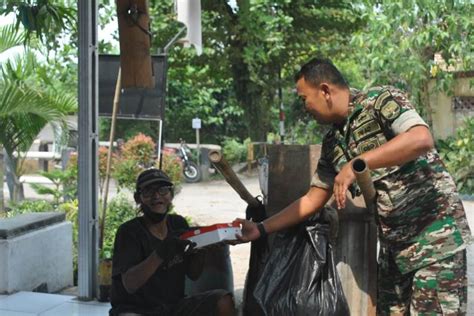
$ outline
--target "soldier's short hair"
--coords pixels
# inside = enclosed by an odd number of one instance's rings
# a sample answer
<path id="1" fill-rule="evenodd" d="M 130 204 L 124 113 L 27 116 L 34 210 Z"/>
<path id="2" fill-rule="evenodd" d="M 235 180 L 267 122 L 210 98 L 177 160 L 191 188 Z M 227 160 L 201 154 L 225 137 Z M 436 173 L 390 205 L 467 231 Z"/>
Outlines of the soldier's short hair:
<path id="1" fill-rule="evenodd" d="M 317 86 L 323 82 L 327 82 L 344 88 L 348 88 L 349 86 L 347 82 L 343 76 L 330 60 L 326 58 L 317 57 L 312 59 L 302 66 L 300 70 L 296 73 L 295 78 L 295 82 L 303 78 L 312 85 Z"/>

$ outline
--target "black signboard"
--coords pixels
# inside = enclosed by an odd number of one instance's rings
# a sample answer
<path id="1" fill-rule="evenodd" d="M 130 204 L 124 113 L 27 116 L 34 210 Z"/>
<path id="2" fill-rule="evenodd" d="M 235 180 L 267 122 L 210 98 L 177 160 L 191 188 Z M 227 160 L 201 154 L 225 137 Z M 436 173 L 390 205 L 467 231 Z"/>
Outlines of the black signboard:
<path id="1" fill-rule="evenodd" d="M 157 55 L 152 56 L 153 74 L 155 78 L 155 86 L 153 89 L 141 88 L 132 88 L 122 89 L 120 97 L 119 107 L 117 115 L 118 118 L 131 119 L 158 120 L 163 118 L 165 102 L 166 81 L 165 64 L 166 60 L 164 55 Z M 115 90 L 118 71 L 120 64 L 120 56 L 116 55 L 99 55 L 99 116 L 106 117 L 112 117 L 113 101 Z"/>

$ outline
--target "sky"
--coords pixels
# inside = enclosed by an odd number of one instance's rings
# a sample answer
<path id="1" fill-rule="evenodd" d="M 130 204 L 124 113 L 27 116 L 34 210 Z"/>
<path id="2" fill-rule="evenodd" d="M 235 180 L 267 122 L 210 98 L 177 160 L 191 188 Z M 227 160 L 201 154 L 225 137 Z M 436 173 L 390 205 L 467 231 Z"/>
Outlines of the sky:
<path id="1" fill-rule="evenodd" d="M 114 31 L 118 29 L 118 24 L 115 17 L 111 22 L 103 28 L 105 29 L 98 28 L 98 35 L 100 40 L 104 40 L 105 42 L 109 42 L 113 45 L 118 47 L 118 42 L 113 39 L 112 35 Z M 0 62 L 1 62 L 18 54 L 23 54 L 24 50 L 23 46 L 17 46 L 6 51 L 0 54 Z M 15 16 L 12 12 L 11 14 L 4 16 L 0 20 L 0 26 L 9 25 L 15 23 Z"/>

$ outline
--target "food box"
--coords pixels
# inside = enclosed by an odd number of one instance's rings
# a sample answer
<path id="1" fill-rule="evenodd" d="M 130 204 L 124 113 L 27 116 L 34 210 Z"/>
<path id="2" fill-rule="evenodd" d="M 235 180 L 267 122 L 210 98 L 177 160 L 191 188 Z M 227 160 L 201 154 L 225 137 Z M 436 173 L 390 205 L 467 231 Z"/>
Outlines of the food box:
<path id="1" fill-rule="evenodd" d="M 232 223 L 221 223 L 208 226 L 201 227 L 197 229 L 192 230 L 185 233 L 180 236 L 181 239 L 186 239 L 196 243 L 198 248 L 218 243 L 229 240 L 236 240 L 235 234 L 241 234 L 240 224 L 237 221 Z"/>

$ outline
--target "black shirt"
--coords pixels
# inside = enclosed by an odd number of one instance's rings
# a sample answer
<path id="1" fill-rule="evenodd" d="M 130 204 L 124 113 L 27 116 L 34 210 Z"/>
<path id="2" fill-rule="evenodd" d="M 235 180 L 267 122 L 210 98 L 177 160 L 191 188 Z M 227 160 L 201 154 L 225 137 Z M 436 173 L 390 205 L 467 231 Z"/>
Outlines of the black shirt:
<path id="1" fill-rule="evenodd" d="M 144 221 L 144 217 L 137 217 L 121 225 L 117 231 L 115 239 L 113 259 L 111 299 L 112 310 L 119 312 L 125 312 L 129 311 L 145 313 L 151 311 L 165 313 L 184 296 L 184 286 L 186 267 L 184 257 L 169 263 L 165 266 L 160 266 L 147 282 L 133 294 L 129 294 L 125 289 L 121 279 L 121 275 L 134 266 L 145 260 L 154 250 L 157 244 L 163 242 L 151 234 L 146 227 Z M 167 219 L 168 231 L 168 237 L 177 237 L 189 228 L 188 224 L 182 216 L 176 215 L 168 215 Z"/>

